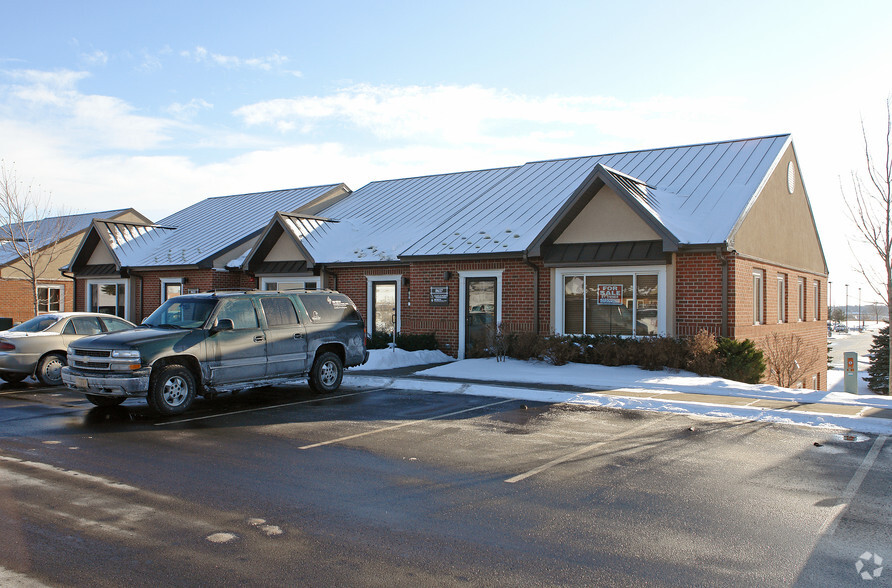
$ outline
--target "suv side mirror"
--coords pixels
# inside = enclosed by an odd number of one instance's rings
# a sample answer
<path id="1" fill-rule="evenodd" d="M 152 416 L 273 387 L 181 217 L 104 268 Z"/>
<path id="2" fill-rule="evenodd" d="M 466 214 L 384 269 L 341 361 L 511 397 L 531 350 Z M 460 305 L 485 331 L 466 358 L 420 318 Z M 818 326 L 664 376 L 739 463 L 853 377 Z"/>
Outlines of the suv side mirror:
<path id="1" fill-rule="evenodd" d="M 232 319 L 224 318 L 216 321 L 214 325 L 211 329 L 211 334 L 223 331 L 229 331 L 234 329 L 234 324 Z"/>

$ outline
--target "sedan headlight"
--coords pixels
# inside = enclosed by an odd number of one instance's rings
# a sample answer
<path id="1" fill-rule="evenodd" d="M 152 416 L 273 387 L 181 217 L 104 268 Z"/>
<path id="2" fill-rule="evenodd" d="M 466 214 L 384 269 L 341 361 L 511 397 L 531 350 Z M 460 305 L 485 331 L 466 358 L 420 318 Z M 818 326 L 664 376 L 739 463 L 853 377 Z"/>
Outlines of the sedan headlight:
<path id="1" fill-rule="evenodd" d="M 140 359 L 140 354 L 138 350 L 112 350 L 112 358 Z"/>

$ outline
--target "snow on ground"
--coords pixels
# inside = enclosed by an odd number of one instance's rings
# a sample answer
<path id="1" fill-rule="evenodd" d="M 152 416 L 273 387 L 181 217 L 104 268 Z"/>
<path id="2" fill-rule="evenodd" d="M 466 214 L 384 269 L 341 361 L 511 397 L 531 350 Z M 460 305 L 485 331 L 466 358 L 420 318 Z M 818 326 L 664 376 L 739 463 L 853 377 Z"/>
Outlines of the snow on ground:
<path id="1" fill-rule="evenodd" d="M 842 370 L 829 370 L 830 391 L 788 389 L 766 384 L 753 385 L 712 377 L 701 377 L 685 371 L 647 371 L 634 366 L 611 367 L 599 365 L 571 364 L 555 366 L 539 361 L 507 360 L 501 363 L 492 358 L 457 361 L 420 371 L 418 375 L 454 378 L 456 382 L 402 378 L 399 385 L 404 388 L 422 391 L 459 393 L 546 402 L 567 402 L 576 404 L 772 422 L 854 430 L 869 433 L 892 434 L 892 420 L 867 417 L 858 417 L 803 411 L 776 410 L 748 405 L 753 403 L 708 404 L 710 398 L 704 397 L 702 402 L 692 402 L 690 397 L 673 397 L 682 393 L 797 402 L 866 406 L 892 409 L 892 398 L 869 393 L 862 381 L 862 394 L 854 395 L 843 392 Z M 436 363 L 452 359 L 439 352 L 408 352 L 397 350 L 372 350 L 369 362 L 360 369 L 370 370 Z M 609 395 L 594 391 L 581 393 L 558 391 L 548 387 L 560 385 L 582 387 L 592 390 L 611 391 Z M 635 398 L 635 392 L 659 393 L 655 398 Z M 528 384 L 530 388 L 498 386 L 504 382 Z M 467 380 L 494 384 L 467 384 Z M 360 368 L 351 368 L 351 373 Z"/>
<path id="2" fill-rule="evenodd" d="M 349 372 L 375 370 L 383 370 L 454 361 L 451 357 L 438 350 L 430 350 L 409 352 L 398 348 L 378 349 L 369 350 L 369 360 L 363 365 L 349 368 Z"/>

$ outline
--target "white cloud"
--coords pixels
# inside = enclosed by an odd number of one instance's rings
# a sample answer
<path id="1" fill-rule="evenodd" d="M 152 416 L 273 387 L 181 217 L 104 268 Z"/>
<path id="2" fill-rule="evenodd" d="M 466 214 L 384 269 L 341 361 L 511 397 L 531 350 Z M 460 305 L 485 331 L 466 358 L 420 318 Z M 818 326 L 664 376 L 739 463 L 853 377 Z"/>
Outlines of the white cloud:
<path id="1" fill-rule="evenodd" d="M 87 72 L 66 70 L 51 72 L 31 70 L 19 70 L 6 73 L 16 82 L 8 88 L 8 99 L 0 103 L 4 116 L 60 137 L 75 149 L 82 151 L 93 149 L 144 149 L 156 147 L 168 140 L 172 129 L 177 125 L 174 121 L 137 114 L 132 106 L 119 98 L 108 96 L 84 94 L 77 89 L 77 83 L 89 76 Z"/>
<path id="2" fill-rule="evenodd" d="M 244 68 L 257 69 L 264 71 L 269 71 L 283 66 L 289 61 L 288 57 L 274 53 L 270 56 L 258 58 L 254 57 L 250 58 L 245 58 L 214 53 L 201 46 L 196 46 L 192 51 L 182 51 L 180 55 L 195 62 L 218 66 L 230 69 Z"/>
<path id="3" fill-rule="evenodd" d="M 213 104 L 199 98 L 194 98 L 186 103 L 173 103 L 166 108 L 167 112 L 179 119 L 192 119 L 196 114 L 202 110 L 206 110 L 213 109 Z"/>
<path id="4" fill-rule="evenodd" d="M 88 53 L 81 53 L 81 59 L 85 62 L 90 65 L 104 65 L 108 63 L 109 58 L 107 53 L 99 50 Z"/>

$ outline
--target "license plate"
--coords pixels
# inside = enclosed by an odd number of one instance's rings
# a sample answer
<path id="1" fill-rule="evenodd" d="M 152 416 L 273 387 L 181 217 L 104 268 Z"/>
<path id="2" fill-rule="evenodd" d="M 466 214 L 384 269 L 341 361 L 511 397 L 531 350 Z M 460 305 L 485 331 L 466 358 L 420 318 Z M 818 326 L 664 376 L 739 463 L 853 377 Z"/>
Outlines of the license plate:
<path id="1" fill-rule="evenodd" d="M 88 383 L 86 378 L 82 377 L 75 377 L 75 386 L 78 388 L 86 389 L 88 387 Z"/>

